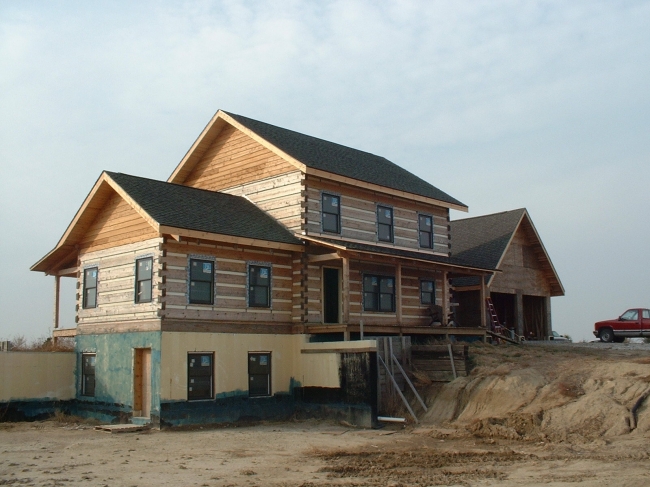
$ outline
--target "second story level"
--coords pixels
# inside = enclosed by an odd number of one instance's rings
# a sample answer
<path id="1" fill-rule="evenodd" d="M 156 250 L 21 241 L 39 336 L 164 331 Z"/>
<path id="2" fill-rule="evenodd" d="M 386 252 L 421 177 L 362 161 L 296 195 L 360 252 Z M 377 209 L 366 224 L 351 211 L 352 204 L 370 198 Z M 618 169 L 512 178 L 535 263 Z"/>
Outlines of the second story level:
<path id="1" fill-rule="evenodd" d="M 170 177 L 168 182 L 244 196 L 273 217 L 296 235 L 373 244 L 448 256 L 450 247 L 449 209 L 467 210 L 464 204 L 427 182 L 383 157 L 220 110 L 207 126 Z"/>

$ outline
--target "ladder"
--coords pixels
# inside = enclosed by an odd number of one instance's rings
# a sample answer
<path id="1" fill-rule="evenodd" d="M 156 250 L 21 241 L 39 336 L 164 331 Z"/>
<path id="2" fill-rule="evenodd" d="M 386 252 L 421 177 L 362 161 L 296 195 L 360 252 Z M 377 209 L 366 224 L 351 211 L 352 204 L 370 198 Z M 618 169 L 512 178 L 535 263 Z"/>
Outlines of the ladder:
<path id="1" fill-rule="evenodd" d="M 491 329 L 496 332 L 501 332 L 501 326 L 498 319 L 495 308 L 492 301 L 490 297 L 487 297 L 486 300 L 487 308 L 490 319 L 491 325 Z"/>

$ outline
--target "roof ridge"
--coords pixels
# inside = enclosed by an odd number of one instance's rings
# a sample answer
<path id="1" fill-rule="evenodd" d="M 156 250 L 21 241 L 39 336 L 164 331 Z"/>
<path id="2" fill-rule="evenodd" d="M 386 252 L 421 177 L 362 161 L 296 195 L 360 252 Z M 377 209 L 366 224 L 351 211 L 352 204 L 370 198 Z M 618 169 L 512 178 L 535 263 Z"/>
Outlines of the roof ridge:
<path id="1" fill-rule="evenodd" d="M 388 162 L 397 166 L 401 167 L 383 156 L 367 151 L 366 151 L 342 144 L 318 137 L 300 132 L 273 124 L 238 114 L 233 113 L 222 109 L 221 111 L 230 116 L 243 118 L 258 123 L 262 124 L 305 137 L 308 137 L 318 141 L 342 147 L 346 149 L 362 153 L 381 158 Z"/>

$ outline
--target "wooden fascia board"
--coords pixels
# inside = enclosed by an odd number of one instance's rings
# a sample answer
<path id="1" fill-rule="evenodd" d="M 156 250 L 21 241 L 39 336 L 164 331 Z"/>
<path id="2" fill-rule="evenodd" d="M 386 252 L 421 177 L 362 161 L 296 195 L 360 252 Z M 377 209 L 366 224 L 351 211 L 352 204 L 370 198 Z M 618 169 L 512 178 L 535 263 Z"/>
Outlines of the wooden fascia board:
<path id="1" fill-rule="evenodd" d="M 526 210 L 524 210 L 517 223 L 509 238 L 507 243 L 497 263 L 496 268 L 500 269 L 501 265 L 514 238 L 514 237 L 518 230 L 520 226 L 524 216 L 526 214 Z M 490 288 L 493 279 L 495 275 L 494 273 L 489 279 L 487 285 Z"/>
<path id="2" fill-rule="evenodd" d="M 220 118 L 224 120 L 251 138 L 295 167 L 304 173 L 307 168 L 305 164 L 299 161 L 283 151 L 237 121 L 236 120 L 220 110 L 217 114 Z"/>
<path id="3" fill-rule="evenodd" d="M 197 162 L 202 154 L 197 154 L 197 150 L 200 145 L 208 135 L 212 136 L 212 135 L 216 136 L 220 130 L 216 123 L 220 118 L 221 109 L 220 111 L 219 109 L 197 138 L 168 179 L 167 182 L 179 184 L 183 184 L 186 177 Z"/>
<path id="4" fill-rule="evenodd" d="M 459 205 L 407 192 L 390 188 L 372 183 L 370 183 L 318 169 L 306 167 L 305 172 L 309 175 L 343 183 L 373 191 L 403 198 L 409 200 L 447 208 L 465 212 L 468 212 L 468 207 L 463 205 Z"/>
<path id="5" fill-rule="evenodd" d="M 206 232 L 161 225 L 159 228 L 159 233 L 170 235 L 179 238 L 185 237 L 186 238 L 221 242 L 239 245 L 295 251 L 303 251 L 304 247 L 300 244 L 293 244 L 256 239 L 244 237 L 238 237 L 229 235 Z"/>
<path id="6" fill-rule="evenodd" d="M 562 296 L 565 294 L 565 290 L 562 284 L 555 268 L 533 223 L 532 220 L 528 214 L 527 210 L 524 210 L 524 215 L 521 217 L 525 216 L 529 224 L 533 231 L 538 244 L 542 251 L 544 256 L 547 261 L 561 291 L 561 294 L 557 294 L 558 296 Z M 521 225 L 521 219 L 520 221 L 517 228 Z"/>
<path id="7" fill-rule="evenodd" d="M 185 178 L 204 153 L 197 153 L 199 145 L 208 137 L 215 138 L 223 127 L 217 122 L 221 121 L 234 127 L 266 148 L 291 164 L 303 172 L 305 171 L 305 165 L 284 152 L 237 121 L 221 110 L 218 110 L 183 158 L 167 181 L 172 183 L 183 184 Z"/>
<path id="8" fill-rule="evenodd" d="M 336 252 L 325 254 L 314 254 L 308 255 L 308 263 L 314 263 L 335 260 L 340 260 L 342 257 Z"/>
<path id="9" fill-rule="evenodd" d="M 154 230 L 159 231 L 160 224 L 152 217 L 139 205 L 132 199 L 130 195 L 115 182 L 110 176 L 106 175 L 106 180 L 108 184 L 112 187 L 114 191 L 128 203 L 145 221 L 151 225 Z"/>

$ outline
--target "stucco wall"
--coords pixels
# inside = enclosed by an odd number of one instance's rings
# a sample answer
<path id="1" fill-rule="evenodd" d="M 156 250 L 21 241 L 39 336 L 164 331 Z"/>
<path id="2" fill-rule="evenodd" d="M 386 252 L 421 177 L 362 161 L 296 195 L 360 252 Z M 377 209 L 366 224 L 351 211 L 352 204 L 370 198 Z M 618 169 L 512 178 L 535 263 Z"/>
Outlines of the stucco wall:
<path id="1" fill-rule="evenodd" d="M 73 399 L 75 395 L 75 354 L 64 352 L 1 352 L 0 357 L 0 402 L 53 399 L 62 401 Z"/>

